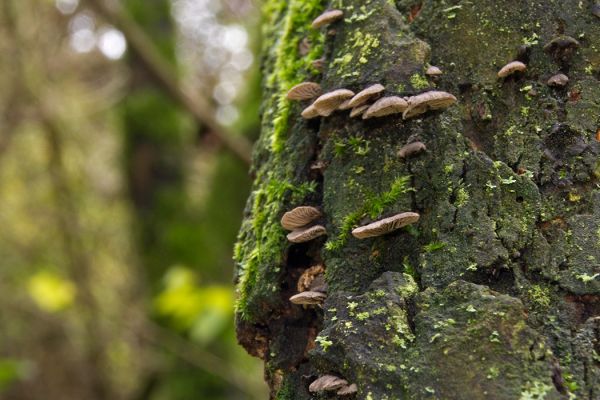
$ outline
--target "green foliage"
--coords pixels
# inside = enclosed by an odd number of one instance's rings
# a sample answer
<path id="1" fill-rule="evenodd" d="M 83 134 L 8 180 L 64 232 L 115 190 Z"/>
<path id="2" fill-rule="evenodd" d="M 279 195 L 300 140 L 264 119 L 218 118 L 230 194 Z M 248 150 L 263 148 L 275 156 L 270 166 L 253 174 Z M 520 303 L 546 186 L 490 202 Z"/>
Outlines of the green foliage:
<path id="1" fill-rule="evenodd" d="M 47 270 L 42 270 L 30 276 L 27 283 L 27 290 L 29 295 L 40 308 L 47 312 L 54 313 L 65 309 L 72 305 L 76 294 L 76 287 L 73 282 Z"/>

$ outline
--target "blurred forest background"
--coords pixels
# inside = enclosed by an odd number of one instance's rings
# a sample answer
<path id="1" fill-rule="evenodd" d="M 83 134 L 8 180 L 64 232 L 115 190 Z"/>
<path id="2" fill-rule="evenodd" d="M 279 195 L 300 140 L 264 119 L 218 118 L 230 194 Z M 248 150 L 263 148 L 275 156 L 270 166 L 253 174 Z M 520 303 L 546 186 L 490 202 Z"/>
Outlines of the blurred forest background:
<path id="1" fill-rule="evenodd" d="M 57 399 L 165 400 L 192 399 L 267 399 L 260 361 L 250 358 L 236 343 L 233 324 L 232 250 L 250 184 L 248 170 L 249 144 L 258 134 L 259 80 L 257 50 L 260 46 L 260 3 L 250 0 L 0 0 L 0 399 L 22 400 Z"/>

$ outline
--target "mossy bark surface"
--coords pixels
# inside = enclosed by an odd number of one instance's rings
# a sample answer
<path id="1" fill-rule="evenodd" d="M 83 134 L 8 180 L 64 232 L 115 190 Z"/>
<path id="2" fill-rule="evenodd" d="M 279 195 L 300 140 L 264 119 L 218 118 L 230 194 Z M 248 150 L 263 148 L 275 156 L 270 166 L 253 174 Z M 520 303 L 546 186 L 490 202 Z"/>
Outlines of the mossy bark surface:
<path id="1" fill-rule="evenodd" d="M 310 394 L 307 386 L 317 377 L 328 372 L 358 384 L 358 399 L 600 399 L 600 172 L 600 20 L 594 13 L 595 1 L 431 1 L 337 0 L 332 2 L 271 0 L 265 5 L 266 22 L 263 67 L 265 73 L 262 134 L 255 151 L 254 172 L 256 179 L 236 248 L 238 298 L 237 321 L 239 342 L 252 354 L 264 358 L 273 399 L 335 398 L 335 394 Z M 407 120 L 398 115 L 366 120 L 350 119 L 347 111 L 307 122 L 299 114 L 309 103 L 288 103 L 284 95 L 292 85 L 305 80 L 319 82 L 325 90 L 344 88 L 358 91 L 375 82 L 385 85 L 387 94 L 410 96 L 430 90 L 444 90 L 459 98 L 455 106 Z M 303 244 L 288 244 L 278 221 L 284 212 L 300 204 L 322 207 L 328 237 Z M 305 269 L 318 263 L 324 263 L 329 295 L 322 309 L 292 305 L 287 299 L 296 293 L 296 281 Z M 350 235 L 350 229 L 406 210 L 420 213 L 419 223 L 381 237 L 359 240 Z M 310 21 L 328 7 L 344 10 L 344 19 L 318 31 L 310 29 Z M 497 70 L 513 59 L 527 63 L 527 71 L 498 80 Z M 426 151 L 405 160 L 396 155 L 402 146 L 417 139 L 427 146 Z M 570 80 L 562 89 L 548 86 L 547 79 L 562 71 Z M 430 64 L 440 67 L 445 73 L 435 82 L 423 74 Z M 327 60 L 323 73 L 310 68 L 311 61 L 322 56 Z M 567 36 L 578 42 L 569 48 Z"/>

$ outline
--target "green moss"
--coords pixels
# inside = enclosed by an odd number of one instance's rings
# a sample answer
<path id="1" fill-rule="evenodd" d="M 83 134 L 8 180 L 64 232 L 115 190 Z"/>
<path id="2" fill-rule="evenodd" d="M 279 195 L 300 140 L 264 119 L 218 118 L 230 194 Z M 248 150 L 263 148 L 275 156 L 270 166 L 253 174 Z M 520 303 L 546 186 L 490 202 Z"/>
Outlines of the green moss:
<path id="1" fill-rule="evenodd" d="M 552 302 L 550 295 L 550 289 L 546 287 L 543 287 L 539 285 L 532 285 L 527 292 L 528 297 L 533 304 L 539 308 L 543 310 L 549 308 Z"/>
<path id="2" fill-rule="evenodd" d="M 421 75 L 419 74 L 413 74 L 410 78 L 411 85 L 416 89 L 424 89 L 429 87 L 429 83 L 427 79 Z"/>

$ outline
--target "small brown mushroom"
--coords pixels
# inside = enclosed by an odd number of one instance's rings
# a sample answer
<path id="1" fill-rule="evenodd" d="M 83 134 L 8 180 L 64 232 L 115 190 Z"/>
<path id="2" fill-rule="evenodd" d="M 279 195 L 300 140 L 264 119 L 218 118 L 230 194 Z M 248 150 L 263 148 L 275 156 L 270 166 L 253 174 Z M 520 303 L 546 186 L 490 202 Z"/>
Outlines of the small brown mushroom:
<path id="1" fill-rule="evenodd" d="M 432 77 L 439 76 L 443 74 L 442 70 L 439 67 L 435 66 L 429 66 L 426 71 L 425 74 L 428 76 Z"/>
<path id="2" fill-rule="evenodd" d="M 311 383 L 309 387 L 309 392 L 333 391 L 341 388 L 347 386 L 348 382 L 345 380 L 333 375 L 323 375 Z"/>
<path id="3" fill-rule="evenodd" d="M 350 118 L 353 118 L 361 116 L 370 106 L 371 105 L 366 104 L 353 108 L 352 111 L 350 113 Z"/>
<path id="4" fill-rule="evenodd" d="M 398 156 L 403 159 L 408 158 L 421 152 L 425 150 L 426 150 L 426 145 L 420 141 L 416 141 L 408 144 L 402 147 L 398 152 Z"/>
<path id="5" fill-rule="evenodd" d="M 351 108 L 353 108 L 349 106 L 349 104 L 351 99 L 346 99 L 338 108 L 338 110 L 346 110 Z"/>
<path id="6" fill-rule="evenodd" d="M 374 84 L 359 92 L 349 101 L 348 108 L 353 108 L 362 105 L 372 98 L 382 93 L 385 89 L 384 85 L 378 84 Z"/>
<path id="7" fill-rule="evenodd" d="M 449 93 L 441 91 L 428 91 L 415 96 L 410 97 L 408 101 L 408 106 L 403 114 L 403 119 L 411 118 L 424 113 L 430 110 L 444 109 L 455 103 L 457 100 L 455 96 Z"/>
<path id="8" fill-rule="evenodd" d="M 359 239 L 363 239 L 371 237 L 381 236 L 413 223 L 417 222 L 420 217 L 418 213 L 410 212 L 404 212 L 372 223 L 352 230 L 352 235 Z"/>
<path id="9" fill-rule="evenodd" d="M 347 89 L 338 89 L 331 92 L 322 95 L 316 99 L 313 105 L 321 116 L 329 116 L 334 111 L 345 101 L 354 96 L 354 92 Z"/>
<path id="10" fill-rule="evenodd" d="M 312 82 L 303 82 L 294 86 L 288 91 L 287 95 L 287 99 L 292 100 L 306 100 L 311 99 L 320 95 L 321 93 L 321 87 L 319 84 Z"/>
<path id="11" fill-rule="evenodd" d="M 320 116 L 319 112 L 317 110 L 312 103 L 311 105 L 306 108 L 302 111 L 301 116 L 306 119 L 312 119 Z"/>
<path id="12" fill-rule="evenodd" d="M 338 390 L 336 394 L 340 396 L 345 396 L 354 394 L 358 392 L 357 385 L 354 383 L 353 383 Z"/>
<path id="13" fill-rule="evenodd" d="M 391 96 L 387 97 L 384 97 L 378 100 L 365 111 L 362 118 L 367 119 L 374 117 L 380 117 L 397 113 L 402 113 L 408 106 L 408 102 L 402 98 L 397 96 Z"/>
<path id="14" fill-rule="evenodd" d="M 293 296 L 289 299 L 291 303 L 302 305 L 318 305 L 322 304 L 325 300 L 327 296 L 324 292 L 310 291 L 306 291 L 297 294 Z"/>
<path id="15" fill-rule="evenodd" d="M 297 284 L 297 288 L 298 292 L 306 291 L 310 289 L 313 282 L 317 276 L 322 276 L 324 272 L 324 267 L 320 264 L 311 267 L 305 270 L 302 274 L 298 280 Z"/>
<path id="16" fill-rule="evenodd" d="M 288 240 L 293 243 L 301 243 L 309 241 L 321 236 L 326 235 L 326 228 L 320 225 L 316 225 L 311 227 L 297 229 L 288 234 L 287 237 Z"/>
<path id="17" fill-rule="evenodd" d="M 569 36 L 562 35 L 555 38 L 543 47 L 544 51 L 552 56 L 556 62 L 563 63 L 569 60 L 575 51 L 581 44 L 575 39 Z"/>
<path id="18" fill-rule="evenodd" d="M 326 61 L 324 57 L 312 61 L 311 66 L 316 69 L 319 71 L 321 71 L 324 69 L 325 65 L 325 61 Z"/>
<path id="19" fill-rule="evenodd" d="M 526 70 L 526 65 L 523 63 L 519 61 L 512 61 L 501 68 L 497 74 L 498 78 L 504 78 L 518 71 L 518 72 L 522 72 Z"/>
<path id="20" fill-rule="evenodd" d="M 327 10 L 315 19 L 313 20 L 312 25 L 313 29 L 317 29 L 323 26 L 328 25 L 342 18 L 343 16 L 343 11 L 335 9 L 331 10 Z"/>
<path id="21" fill-rule="evenodd" d="M 322 215 L 319 209 L 311 206 L 301 206 L 295 208 L 292 210 L 285 213 L 281 219 L 281 223 L 282 227 L 288 230 L 292 230 L 300 228 L 305 226 L 311 222 L 318 218 Z"/>
<path id="22" fill-rule="evenodd" d="M 551 77 L 546 83 L 550 86 L 562 87 L 566 86 L 569 81 L 569 78 L 564 74 L 560 73 Z"/>

